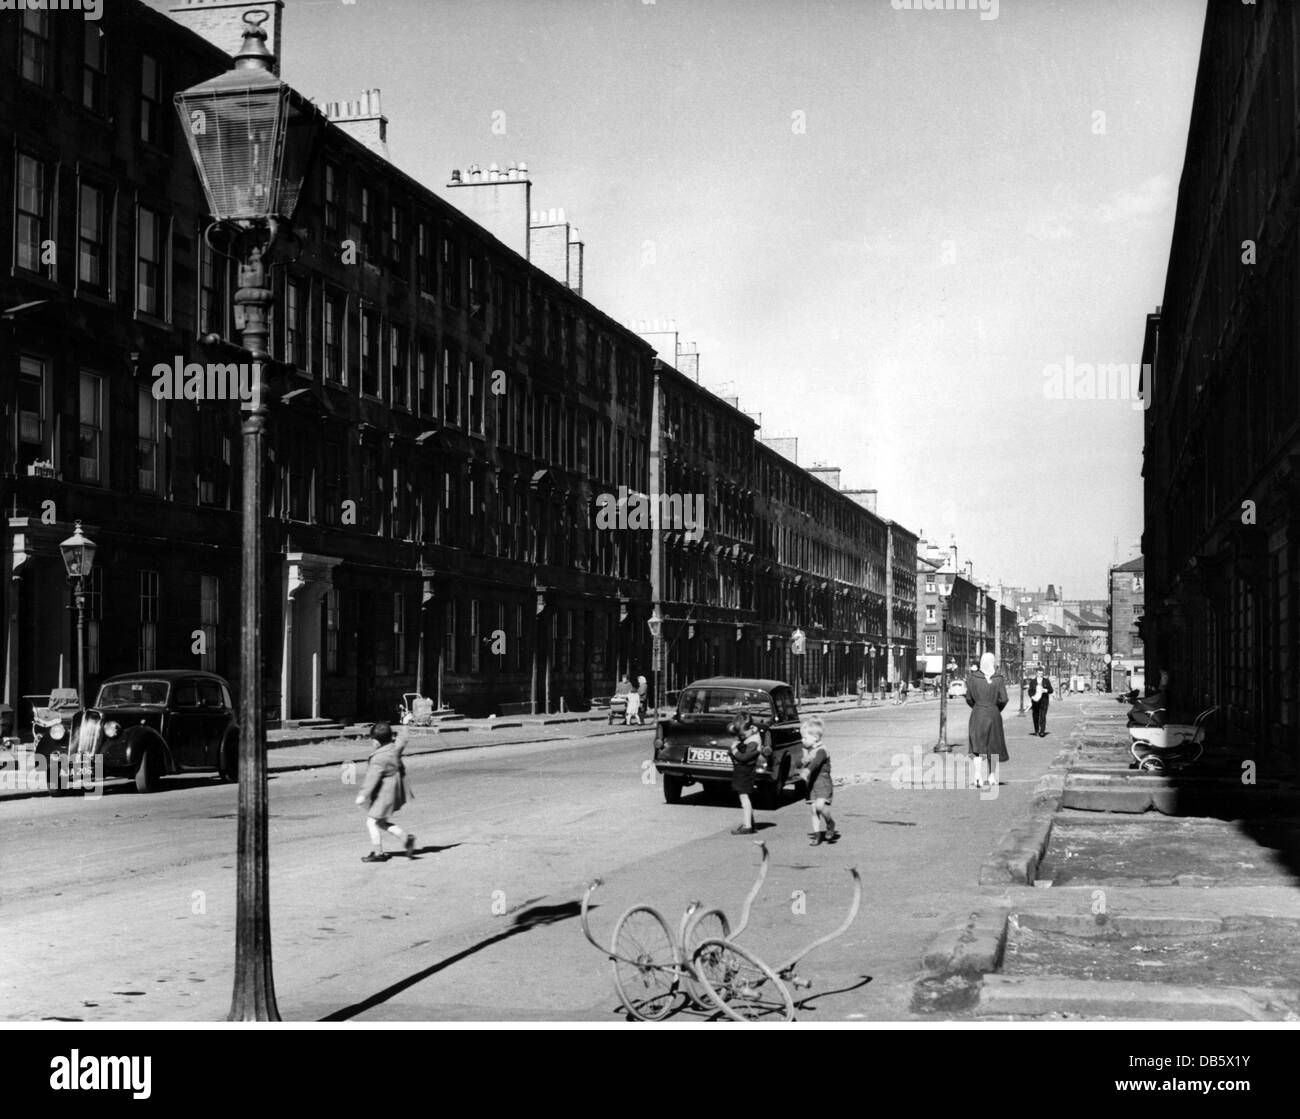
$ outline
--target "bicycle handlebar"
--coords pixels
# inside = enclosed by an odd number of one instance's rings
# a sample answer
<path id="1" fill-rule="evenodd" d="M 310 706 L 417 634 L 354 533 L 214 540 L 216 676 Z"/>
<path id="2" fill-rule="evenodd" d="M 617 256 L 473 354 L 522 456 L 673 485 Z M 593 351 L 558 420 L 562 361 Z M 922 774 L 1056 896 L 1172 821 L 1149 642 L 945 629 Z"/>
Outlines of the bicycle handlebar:
<path id="1" fill-rule="evenodd" d="M 843 935 L 853 923 L 859 911 L 861 899 L 861 878 L 855 866 L 848 870 L 853 880 L 853 897 L 847 917 L 836 929 L 812 942 L 779 968 L 775 969 L 778 976 L 786 978 L 798 963 L 815 949 Z M 800 980 L 794 979 L 795 986 L 800 985 Z"/>
<path id="2" fill-rule="evenodd" d="M 752 905 L 757 895 L 760 891 L 768 870 L 769 855 L 766 843 L 760 839 L 754 842 L 761 848 L 761 860 L 758 875 L 744 903 L 739 924 L 731 933 L 728 939 L 734 940 L 741 934 L 748 924 Z"/>

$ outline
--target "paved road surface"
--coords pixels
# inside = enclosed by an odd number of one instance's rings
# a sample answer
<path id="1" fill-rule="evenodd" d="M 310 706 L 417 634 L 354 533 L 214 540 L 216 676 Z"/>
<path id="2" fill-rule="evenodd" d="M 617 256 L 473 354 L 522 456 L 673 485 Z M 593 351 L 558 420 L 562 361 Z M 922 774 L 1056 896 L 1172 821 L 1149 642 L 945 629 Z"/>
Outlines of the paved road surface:
<path id="1" fill-rule="evenodd" d="M 592 921 L 603 938 L 626 905 L 650 900 L 674 921 L 692 895 L 737 913 L 758 861 L 750 839 L 728 835 L 739 809 L 689 794 L 680 806 L 666 806 L 644 767 L 652 735 L 642 734 L 496 747 L 414 758 L 409 766 L 417 797 L 400 816 L 419 839 L 418 858 L 367 866 L 363 817 L 337 768 L 279 775 L 271 781 L 272 925 L 279 1006 L 285 1019 L 570 1019 L 620 1021 L 607 966 L 580 934 L 575 905 L 588 878 L 605 878 Z M 0 961 L 0 1015 L 8 1019 L 217 1020 L 227 1013 L 233 950 L 235 789 L 203 779 L 168 779 L 163 793 L 141 797 L 128 785 L 112 786 L 102 798 L 25 799 L 0 805 L 0 909 L 8 947 Z M 895 756 L 932 743 L 938 719 L 935 703 L 854 712 L 827 718 L 836 774 L 860 780 L 836 790 L 836 813 L 846 838 L 834 847 L 809 848 L 804 804 L 790 796 L 779 811 L 759 814 L 774 861 L 746 940 L 765 960 L 777 961 L 838 923 L 848 898 L 846 866 L 856 862 L 866 881 L 862 914 L 847 937 L 810 958 L 806 970 L 820 990 L 846 988 L 811 1005 L 806 1018 L 907 1018 L 911 981 L 926 942 L 953 916 L 978 904 L 977 869 L 1063 741 L 1080 700 L 1054 705 L 1051 738 L 1029 738 L 1013 713 L 1007 719 L 1012 760 L 996 800 L 967 789 L 894 788 Z M 964 738 L 965 711 L 954 707 L 953 739 Z"/>

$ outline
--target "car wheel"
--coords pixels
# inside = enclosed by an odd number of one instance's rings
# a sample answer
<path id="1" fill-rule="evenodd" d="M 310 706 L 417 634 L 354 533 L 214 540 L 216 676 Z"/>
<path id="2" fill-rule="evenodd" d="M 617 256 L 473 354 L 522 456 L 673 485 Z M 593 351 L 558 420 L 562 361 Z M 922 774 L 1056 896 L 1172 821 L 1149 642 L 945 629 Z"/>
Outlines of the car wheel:
<path id="1" fill-rule="evenodd" d="M 237 739 L 228 739 L 222 744 L 219 762 L 218 774 L 221 780 L 233 783 L 238 783 L 239 744 Z"/>
<path id="2" fill-rule="evenodd" d="M 791 764 L 790 757 L 787 753 L 782 759 L 778 771 L 778 775 L 772 783 L 763 785 L 758 788 L 756 799 L 759 807 L 765 810 L 774 810 L 780 808 L 782 793 L 789 779 Z"/>
<path id="3" fill-rule="evenodd" d="M 156 751 L 148 748 L 142 757 L 135 775 L 135 781 L 138 792 L 149 793 L 157 790 L 159 783 L 158 761 Z"/>
<path id="4" fill-rule="evenodd" d="M 663 789 L 665 802 L 669 804 L 676 804 L 680 802 L 684 785 L 684 781 L 681 776 L 665 772 L 663 776 Z"/>

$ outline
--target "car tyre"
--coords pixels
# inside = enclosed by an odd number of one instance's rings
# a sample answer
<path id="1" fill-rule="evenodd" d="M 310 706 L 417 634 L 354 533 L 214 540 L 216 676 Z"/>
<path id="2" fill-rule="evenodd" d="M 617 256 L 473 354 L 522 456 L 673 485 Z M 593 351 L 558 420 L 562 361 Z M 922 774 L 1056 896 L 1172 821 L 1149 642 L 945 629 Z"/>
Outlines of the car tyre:
<path id="1" fill-rule="evenodd" d="M 222 745 L 219 760 L 218 775 L 223 782 L 238 783 L 239 743 L 237 738 L 228 738 Z"/>
<path id="2" fill-rule="evenodd" d="M 158 759 L 156 751 L 148 748 L 144 753 L 135 774 L 135 780 L 137 791 L 141 793 L 149 793 L 154 792 L 158 789 L 159 783 Z"/>
<path id="3" fill-rule="evenodd" d="M 778 771 L 778 775 L 772 783 L 760 785 L 756 799 L 758 807 L 766 811 L 777 810 L 781 805 L 782 794 L 789 779 L 791 764 L 791 757 L 787 754 L 782 758 Z"/>
<path id="4" fill-rule="evenodd" d="M 663 790 L 665 802 L 669 804 L 676 804 L 680 802 L 684 785 L 684 781 L 681 776 L 669 773 L 663 773 Z"/>

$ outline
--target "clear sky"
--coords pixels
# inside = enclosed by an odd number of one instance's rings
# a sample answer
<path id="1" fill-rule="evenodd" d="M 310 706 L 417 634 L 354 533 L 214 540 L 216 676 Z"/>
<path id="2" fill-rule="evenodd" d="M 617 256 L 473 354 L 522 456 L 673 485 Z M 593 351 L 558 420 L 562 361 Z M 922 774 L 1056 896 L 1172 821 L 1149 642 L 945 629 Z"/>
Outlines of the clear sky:
<path id="1" fill-rule="evenodd" d="M 1049 399 L 1044 391 L 1051 365 L 1140 363 L 1145 316 L 1161 299 L 1204 15 L 1204 0 L 999 0 L 996 20 L 965 11 L 898 11 L 886 0 L 286 0 L 283 76 L 319 101 L 356 98 L 364 88 L 381 88 L 393 162 L 439 192 L 453 168 L 525 160 L 531 171 L 534 209 L 563 207 L 586 241 L 586 297 L 617 320 L 675 319 L 683 339 L 699 344 L 702 381 L 738 393 L 743 409 L 762 413 L 765 435 L 798 435 L 800 465 L 840 465 L 845 486 L 879 489 L 879 512 L 946 544 L 951 533 L 983 581 L 1062 586 L 1070 597 L 1102 597 L 1117 537 L 1120 561 L 1135 555 L 1141 531 L 1141 411 L 1126 400 Z"/>

